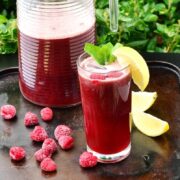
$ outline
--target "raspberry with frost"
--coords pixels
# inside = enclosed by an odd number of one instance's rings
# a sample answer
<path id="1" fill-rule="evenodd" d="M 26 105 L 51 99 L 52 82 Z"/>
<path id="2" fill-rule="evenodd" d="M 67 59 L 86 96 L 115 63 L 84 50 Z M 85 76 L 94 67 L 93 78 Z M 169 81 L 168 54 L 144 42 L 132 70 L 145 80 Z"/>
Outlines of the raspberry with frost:
<path id="1" fill-rule="evenodd" d="M 16 161 L 19 161 L 25 158 L 26 154 L 25 150 L 24 149 L 24 148 L 17 146 L 13 146 L 15 147 L 11 147 L 9 151 L 9 155 L 11 158 L 12 159 Z"/>
<path id="2" fill-rule="evenodd" d="M 39 142 L 43 142 L 44 140 L 48 138 L 48 135 L 46 131 L 43 127 L 39 126 L 35 126 L 34 130 L 30 133 L 30 138 L 35 141 Z"/>
<path id="3" fill-rule="evenodd" d="M 25 126 L 31 126 L 39 124 L 38 123 L 38 119 L 37 115 L 31 112 L 28 112 L 25 114 L 24 121 Z"/>
<path id="4" fill-rule="evenodd" d="M 68 135 L 67 136 L 71 135 L 72 131 L 68 126 L 64 125 L 58 125 L 55 129 L 54 134 L 55 138 L 57 139 L 55 140 L 59 140 L 60 137 L 64 135 Z"/>
<path id="5" fill-rule="evenodd" d="M 108 78 L 115 78 L 119 77 L 124 73 L 120 72 L 112 71 L 113 72 L 109 72 L 107 75 Z"/>
<path id="6" fill-rule="evenodd" d="M 57 145 L 54 139 L 50 138 L 46 138 L 48 139 L 45 139 L 42 145 L 42 149 L 45 149 L 51 153 L 54 153 L 57 149 Z"/>
<path id="7" fill-rule="evenodd" d="M 46 149 L 39 149 L 39 150 L 35 152 L 34 156 L 36 160 L 41 162 L 42 160 L 48 157 L 51 157 L 52 154 Z"/>
<path id="8" fill-rule="evenodd" d="M 61 135 L 58 141 L 59 144 L 62 149 L 66 150 L 72 148 L 74 143 L 74 139 L 70 136 L 64 135 L 62 137 Z"/>
<path id="9" fill-rule="evenodd" d="M 57 170 L 57 166 L 55 162 L 50 158 L 47 158 L 43 159 L 43 160 L 40 165 L 40 168 L 44 171 L 49 172 L 53 172 Z"/>
<path id="10" fill-rule="evenodd" d="M 95 156 L 90 152 L 84 152 L 80 155 L 79 162 L 80 166 L 84 167 L 85 168 L 93 167 L 97 165 L 97 157 Z"/>
<path id="11" fill-rule="evenodd" d="M 94 73 L 90 75 L 91 80 L 92 79 L 101 80 L 105 80 L 106 78 L 106 76 L 102 74 Z"/>
<path id="12" fill-rule="evenodd" d="M 45 108 L 43 108 L 40 112 L 41 117 L 43 121 L 51 121 L 53 117 L 53 112 L 51 108 L 47 107 Z"/>
<path id="13" fill-rule="evenodd" d="M 16 114 L 16 109 L 13 105 L 7 104 L 9 105 L 3 105 L 0 110 L 0 113 L 3 118 L 8 120 L 14 118 Z"/>

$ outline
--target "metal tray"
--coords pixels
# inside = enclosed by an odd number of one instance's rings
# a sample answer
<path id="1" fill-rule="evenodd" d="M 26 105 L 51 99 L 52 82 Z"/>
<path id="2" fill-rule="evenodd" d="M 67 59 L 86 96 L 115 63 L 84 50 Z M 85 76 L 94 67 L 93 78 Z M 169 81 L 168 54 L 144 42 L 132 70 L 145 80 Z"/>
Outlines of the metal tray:
<path id="1" fill-rule="evenodd" d="M 136 128 L 133 128 L 132 133 L 132 150 L 130 156 L 124 161 L 114 164 L 99 164 L 95 167 L 91 169 L 84 169 L 80 167 L 78 162 L 79 156 L 85 149 L 85 138 L 83 128 L 83 121 L 81 105 L 72 108 L 64 109 L 54 109 L 54 113 L 55 115 L 52 122 L 46 123 L 41 120 L 39 122 L 47 131 L 50 137 L 54 137 L 53 132 L 55 128 L 58 124 L 65 124 L 69 126 L 73 129 L 73 135 L 75 139 L 75 143 L 74 148 L 68 151 L 63 151 L 59 148 L 57 153 L 52 156 L 58 166 L 57 172 L 51 173 L 46 173 L 42 172 L 33 156 L 34 152 L 41 148 L 41 143 L 32 142 L 29 137 L 29 134 L 32 130 L 32 128 L 26 128 L 23 123 L 24 116 L 27 111 L 31 111 L 35 113 L 40 117 L 39 111 L 42 107 L 34 105 L 24 99 L 19 91 L 18 82 L 18 68 L 12 68 L 0 71 L 0 106 L 9 103 L 15 105 L 17 110 L 17 114 L 16 118 L 10 121 L 4 120 L 0 116 L 0 179 L 12 180 L 32 180 L 49 179 L 54 180 L 58 179 L 65 180 L 108 180 L 110 179 L 115 180 L 144 179 L 142 180 L 157 179 L 165 180 L 168 179 L 180 179 L 180 135 L 179 131 L 180 127 L 180 73 L 179 68 L 169 63 L 158 61 L 147 62 L 150 68 L 151 79 L 146 91 L 157 91 L 158 97 L 155 103 L 148 112 L 156 116 L 169 122 L 170 126 L 170 130 L 165 134 L 159 137 L 154 138 L 148 137 L 139 132 Z M 18 146 L 22 146 L 26 149 L 27 155 L 24 161 L 18 162 L 11 161 L 8 154 L 9 152 L 9 148 L 14 145 Z M 136 90 L 135 85 L 132 89 Z"/>

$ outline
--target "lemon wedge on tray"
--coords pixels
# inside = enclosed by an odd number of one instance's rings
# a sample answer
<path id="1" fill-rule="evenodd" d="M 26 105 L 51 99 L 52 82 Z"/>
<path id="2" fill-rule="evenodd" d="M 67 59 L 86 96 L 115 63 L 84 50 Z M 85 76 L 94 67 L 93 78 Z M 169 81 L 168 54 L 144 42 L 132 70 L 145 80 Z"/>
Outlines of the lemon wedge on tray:
<path id="1" fill-rule="evenodd" d="M 169 130 L 169 126 L 168 122 L 162 120 L 154 116 L 144 112 L 133 112 L 132 115 L 133 120 L 134 124 L 137 128 L 139 130 L 144 134 L 148 136 L 153 137 L 159 136 L 163 134 Z"/>
<path id="2" fill-rule="evenodd" d="M 157 98 L 157 92 L 140 92 L 142 91 L 136 92 L 132 91 L 132 112 L 139 111 L 145 111 L 151 107 L 154 103 Z"/>
<path id="3" fill-rule="evenodd" d="M 119 63 L 124 62 L 124 60 L 130 65 L 132 76 L 133 82 L 138 86 L 141 91 L 145 91 L 144 90 L 147 86 L 148 85 L 150 76 L 148 67 L 145 60 L 144 59 L 137 51 L 132 48 L 124 46 L 118 48 L 112 53 L 116 56 Z"/>

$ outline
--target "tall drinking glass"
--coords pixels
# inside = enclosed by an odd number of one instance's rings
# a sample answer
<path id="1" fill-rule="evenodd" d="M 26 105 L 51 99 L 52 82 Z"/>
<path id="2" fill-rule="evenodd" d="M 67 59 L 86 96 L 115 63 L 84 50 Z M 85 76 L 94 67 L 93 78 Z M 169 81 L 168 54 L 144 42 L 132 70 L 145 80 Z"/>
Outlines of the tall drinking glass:
<path id="1" fill-rule="evenodd" d="M 108 163 L 112 163 L 120 161 L 128 156 L 130 152 L 131 147 L 130 138 L 130 131 L 129 114 L 131 110 L 131 75 L 129 65 L 127 64 L 115 62 L 109 65 L 102 66 L 97 64 L 93 59 L 86 54 L 84 54 L 79 57 L 78 62 L 78 70 L 80 85 L 81 94 L 84 119 L 84 125 L 86 137 L 87 145 L 87 150 L 97 156 L 99 162 Z"/>

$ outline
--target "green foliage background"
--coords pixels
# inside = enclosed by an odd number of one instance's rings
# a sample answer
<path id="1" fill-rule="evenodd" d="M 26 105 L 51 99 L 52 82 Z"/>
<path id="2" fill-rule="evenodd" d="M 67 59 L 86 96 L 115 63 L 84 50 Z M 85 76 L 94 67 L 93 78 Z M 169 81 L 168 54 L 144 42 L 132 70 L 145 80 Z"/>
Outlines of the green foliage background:
<path id="1" fill-rule="evenodd" d="M 104 44 L 110 41 L 113 45 L 114 43 L 119 42 L 123 44 L 134 48 L 141 51 L 154 52 L 175 52 L 180 53 L 180 0 L 119 0 L 119 28 L 117 33 L 110 32 L 109 12 L 108 5 L 109 0 L 95 0 L 96 13 L 97 27 L 97 44 Z M 0 54 L 4 54 L 15 53 L 17 50 L 17 37 L 16 12 L 16 0 L 1 0 L 0 3 Z"/>
<path id="2" fill-rule="evenodd" d="M 95 0 L 96 7 L 97 27 L 97 40 L 98 44 L 102 44 L 111 41 L 114 45 L 117 41 L 125 45 L 130 46 L 138 50 L 152 52 L 180 52 L 180 0 L 119 0 L 119 29 L 117 33 L 111 32 L 109 28 L 109 17 L 108 0 Z"/>
<path id="3" fill-rule="evenodd" d="M 16 1 L 14 0 L 1 0 L 0 3 L 0 54 L 6 54 L 15 53 L 17 50 L 17 33 L 16 16 Z"/>

